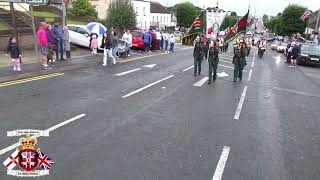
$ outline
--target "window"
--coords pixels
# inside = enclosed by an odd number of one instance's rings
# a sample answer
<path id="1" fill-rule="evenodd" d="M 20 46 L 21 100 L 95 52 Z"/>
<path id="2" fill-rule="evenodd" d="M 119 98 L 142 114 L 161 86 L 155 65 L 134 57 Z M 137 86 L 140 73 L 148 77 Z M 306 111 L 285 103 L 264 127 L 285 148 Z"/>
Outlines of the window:
<path id="1" fill-rule="evenodd" d="M 136 7 L 136 15 L 138 15 L 138 7 Z"/>
<path id="2" fill-rule="evenodd" d="M 155 16 L 153 16 L 153 22 L 155 22 Z"/>
<path id="3" fill-rule="evenodd" d="M 169 24 L 169 17 L 167 17 L 167 21 Z"/>
<path id="4" fill-rule="evenodd" d="M 86 35 L 85 34 L 89 35 L 89 34 L 85 29 L 78 27 L 77 30 L 78 33 L 82 34 Z"/>
<path id="5" fill-rule="evenodd" d="M 132 30 L 131 35 L 134 37 L 138 37 L 142 38 L 143 36 L 143 34 L 141 32 L 133 31 Z"/>
<path id="6" fill-rule="evenodd" d="M 160 16 L 160 21 L 162 24 L 162 16 Z"/>
<path id="7" fill-rule="evenodd" d="M 159 17 L 157 15 L 157 22 L 159 22 L 159 18 L 158 20 Z"/>
<path id="8" fill-rule="evenodd" d="M 77 27 L 73 26 L 68 26 L 68 28 L 70 31 L 77 32 Z"/>
<path id="9" fill-rule="evenodd" d="M 145 7 L 143 7 L 143 16 L 146 16 L 145 9 Z"/>
<path id="10" fill-rule="evenodd" d="M 145 21 L 145 28 L 147 28 L 147 21 Z"/>

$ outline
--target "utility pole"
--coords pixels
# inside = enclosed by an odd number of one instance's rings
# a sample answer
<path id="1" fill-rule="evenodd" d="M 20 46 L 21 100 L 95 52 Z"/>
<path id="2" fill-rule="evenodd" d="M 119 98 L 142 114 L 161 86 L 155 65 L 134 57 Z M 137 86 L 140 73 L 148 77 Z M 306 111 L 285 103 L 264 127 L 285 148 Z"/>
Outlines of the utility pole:
<path id="1" fill-rule="evenodd" d="M 37 58 L 39 54 L 38 53 L 38 49 L 37 40 L 36 42 L 37 38 L 35 23 L 35 19 L 33 13 L 33 6 L 31 3 L 29 7 L 30 8 L 30 12 L 32 17 L 31 16 L 32 23 L 32 27 L 34 38 L 34 47 L 36 56 Z"/>
<path id="2" fill-rule="evenodd" d="M 315 31 L 318 32 L 318 35 L 315 36 L 314 41 L 315 43 L 317 38 L 318 38 L 318 44 L 320 44 L 319 40 L 318 36 L 319 38 L 319 26 L 320 14 L 320 10 L 319 8 L 318 13 L 316 24 Z"/>
<path id="3" fill-rule="evenodd" d="M 64 45 L 66 53 L 67 60 L 68 59 L 72 58 L 71 57 L 71 52 L 70 41 L 69 43 L 70 39 L 67 25 L 66 14 L 67 14 L 66 11 L 66 2 L 67 4 L 68 0 L 62 0 L 62 18 L 64 34 Z"/>

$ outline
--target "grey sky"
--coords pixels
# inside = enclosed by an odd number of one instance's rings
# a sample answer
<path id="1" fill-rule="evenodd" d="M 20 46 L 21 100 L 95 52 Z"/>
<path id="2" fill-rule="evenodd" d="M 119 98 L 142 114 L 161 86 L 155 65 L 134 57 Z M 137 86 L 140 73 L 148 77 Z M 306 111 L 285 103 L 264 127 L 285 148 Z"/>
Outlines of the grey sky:
<path id="1" fill-rule="evenodd" d="M 240 15 L 244 15 L 246 12 L 250 3 L 251 9 L 250 14 L 254 15 L 256 13 L 257 16 L 261 16 L 264 14 L 273 15 L 277 15 L 277 13 L 282 12 L 287 5 L 289 5 L 289 3 L 293 3 L 302 5 L 314 11 L 320 8 L 320 1 L 318 0 L 219 0 L 219 7 L 225 10 L 235 11 Z M 216 0 L 151 0 L 154 1 L 159 2 L 164 5 L 167 6 L 176 4 L 181 2 L 188 1 L 202 8 L 205 4 L 207 8 L 208 7 L 209 3 L 211 7 L 216 5 Z"/>

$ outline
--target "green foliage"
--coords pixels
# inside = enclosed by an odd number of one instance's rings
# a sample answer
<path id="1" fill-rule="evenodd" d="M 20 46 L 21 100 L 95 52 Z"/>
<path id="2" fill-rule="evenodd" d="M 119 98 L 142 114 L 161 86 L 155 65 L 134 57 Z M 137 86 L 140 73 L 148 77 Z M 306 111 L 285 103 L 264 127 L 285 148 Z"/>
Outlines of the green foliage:
<path id="1" fill-rule="evenodd" d="M 284 35 L 290 35 L 297 32 L 302 33 L 304 32 L 306 27 L 307 27 L 307 22 L 305 21 L 300 20 L 301 15 L 304 13 L 305 9 L 304 7 L 297 5 L 290 5 L 292 6 L 288 6 L 284 11 L 281 17 L 281 22 L 280 24 L 282 28 L 281 31 Z"/>
<path id="2" fill-rule="evenodd" d="M 122 29 L 135 29 L 136 27 L 136 14 L 134 10 L 133 4 L 132 4 L 131 0 L 115 0 L 117 1 L 112 1 L 108 9 L 106 21 L 103 23 L 105 23 L 110 27 L 114 27 Z"/>
<path id="3" fill-rule="evenodd" d="M 230 16 L 233 16 L 237 17 L 237 13 L 236 12 L 232 12 L 231 11 Z"/>
<path id="4" fill-rule="evenodd" d="M 238 21 L 237 17 L 235 16 L 228 16 L 230 15 L 226 16 L 225 17 L 220 26 L 220 30 L 224 30 L 228 28 L 229 27 L 233 27 Z"/>
<path id="5" fill-rule="evenodd" d="M 175 9 L 177 18 L 177 25 L 183 27 L 190 27 L 195 19 L 199 15 L 195 7 L 192 3 L 188 2 L 184 2 L 175 5 Z"/>
<path id="6" fill-rule="evenodd" d="M 88 16 L 92 17 L 97 18 L 97 11 L 96 11 L 94 6 L 88 1 L 90 0 L 77 0 L 72 2 L 72 6 L 69 10 L 69 11 L 72 15 L 79 16 Z"/>
<path id="7" fill-rule="evenodd" d="M 303 13 L 305 9 L 304 7 L 297 5 L 290 5 L 282 12 L 284 13 L 279 13 L 277 17 L 272 18 L 269 22 L 265 23 L 265 26 L 273 32 L 280 35 L 286 36 L 290 36 L 295 33 L 303 33 L 308 23 L 301 20 L 300 19 L 300 18 Z"/>

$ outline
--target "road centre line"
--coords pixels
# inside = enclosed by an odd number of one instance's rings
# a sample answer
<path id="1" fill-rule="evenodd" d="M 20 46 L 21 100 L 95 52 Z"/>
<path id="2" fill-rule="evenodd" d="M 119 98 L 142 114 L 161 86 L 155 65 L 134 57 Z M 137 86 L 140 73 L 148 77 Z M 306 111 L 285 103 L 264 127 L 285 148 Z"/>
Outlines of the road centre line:
<path id="1" fill-rule="evenodd" d="M 234 119 L 237 120 L 239 119 L 242 108 L 246 94 L 247 90 L 247 86 L 245 86 L 241 95 L 240 99 L 236 112 L 234 116 Z"/>
<path id="2" fill-rule="evenodd" d="M 85 116 L 87 115 L 85 114 L 81 114 L 79 115 L 67 120 L 60 123 L 45 130 L 47 133 L 48 131 L 48 133 L 57 129 L 72 122 L 80 119 Z M 7 147 L 0 150 L 0 155 L 4 155 L 3 154 L 8 152 L 20 146 L 20 143 L 17 143 L 13 144 Z M 36 138 L 40 136 L 32 136 L 32 137 Z"/>
<path id="3" fill-rule="evenodd" d="M 217 166 L 215 170 L 214 176 L 213 176 L 212 180 L 221 180 L 224 170 L 228 157 L 230 151 L 230 147 L 226 146 L 224 146 L 224 147 L 219 160 Z"/>
<path id="4" fill-rule="evenodd" d="M 24 83 L 28 82 L 33 81 L 44 79 L 46 79 L 52 77 L 60 76 L 64 74 L 65 73 L 52 73 L 54 74 L 50 74 L 41 76 L 37 76 L 29 78 L 23 79 L 12 81 L 11 81 L 0 83 L 0 87 L 4 87 L 13 85 L 18 84 Z"/>
<path id="5" fill-rule="evenodd" d="M 170 76 L 164 78 L 152 83 L 145 86 L 134 91 L 123 96 L 122 97 L 122 98 L 126 98 L 131 96 L 144 90 L 157 84 L 161 82 L 171 78 L 175 76 L 174 75 L 170 75 Z"/>
<path id="6" fill-rule="evenodd" d="M 123 72 L 115 74 L 115 76 L 122 76 L 133 72 L 141 70 L 141 68 L 136 68 L 138 69 L 135 69 Z"/>
<path id="7" fill-rule="evenodd" d="M 251 66 L 253 69 L 255 61 L 253 59 Z"/>
<path id="8" fill-rule="evenodd" d="M 252 69 L 250 69 L 249 76 L 248 77 L 248 81 L 251 81 L 252 71 Z"/>
<path id="9" fill-rule="evenodd" d="M 191 66 L 187 68 L 182 71 L 185 72 L 195 67 L 193 66 Z"/>
<path id="10" fill-rule="evenodd" d="M 204 83 L 208 81 L 209 78 L 208 77 L 204 77 L 204 78 L 194 84 L 193 86 L 201 87 Z"/>

